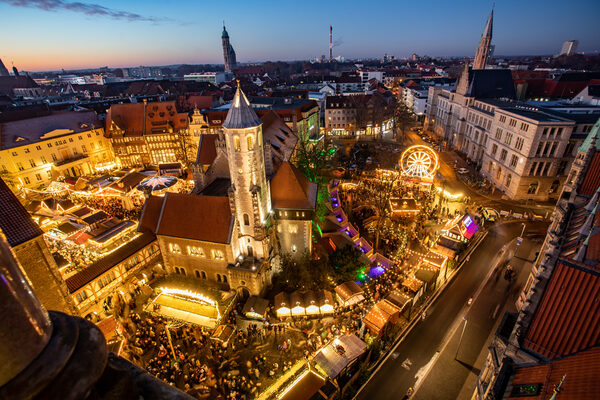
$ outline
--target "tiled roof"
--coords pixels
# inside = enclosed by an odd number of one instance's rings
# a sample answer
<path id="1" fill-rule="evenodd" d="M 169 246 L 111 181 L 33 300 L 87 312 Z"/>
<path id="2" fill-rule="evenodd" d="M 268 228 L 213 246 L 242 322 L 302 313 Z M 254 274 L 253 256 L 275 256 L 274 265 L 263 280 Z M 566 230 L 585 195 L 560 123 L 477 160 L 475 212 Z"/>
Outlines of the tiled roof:
<path id="1" fill-rule="evenodd" d="M 228 197 L 189 195 L 191 194 L 167 193 L 163 198 L 162 206 L 158 211 L 155 206 L 145 209 L 142 226 L 157 218 L 156 234 L 167 236 L 218 243 L 230 243 L 234 220 L 231 211 Z M 159 216 L 155 216 L 159 210 Z"/>
<path id="2" fill-rule="evenodd" d="M 164 102 L 151 102 L 146 104 L 142 103 L 118 104 L 111 105 L 106 117 L 106 133 L 109 137 L 112 133 L 111 127 L 113 122 L 117 125 L 117 127 L 124 131 L 126 136 L 137 136 L 168 131 L 171 126 L 176 131 L 187 127 L 188 117 L 186 113 L 179 113 L 176 108 L 174 100 Z"/>
<path id="3" fill-rule="evenodd" d="M 43 233 L 39 227 L 32 219 L 28 212 L 1 178 L 0 179 L 0 228 L 6 237 L 9 244 L 13 247 L 39 236 Z"/>
<path id="4" fill-rule="evenodd" d="M 241 129 L 259 126 L 263 123 L 258 117 L 250 105 L 250 103 L 240 87 L 238 87 L 224 123 L 223 121 L 223 127 L 227 129 Z"/>
<path id="5" fill-rule="evenodd" d="M 94 128 L 98 129 L 102 127 L 94 111 L 83 111 L 79 112 L 65 111 L 60 112 L 54 112 L 50 115 L 34 118 L 24 119 L 0 124 L 0 150 L 8 149 L 23 146 L 41 141 L 43 136 L 51 132 L 56 131 L 61 133 L 51 138 L 60 137 L 69 134 L 88 131 Z"/>
<path id="6" fill-rule="evenodd" d="M 289 160 L 297 144 L 298 138 L 294 132 L 290 129 L 276 112 L 270 110 L 261 115 L 261 119 L 263 122 L 263 141 L 271 144 L 273 159 L 276 169 L 278 168 L 281 162 Z"/>
<path id="7" fill-rule="evenodd" d="M 600 151 L 596 151 L 593 155 L 593 157 L 588 168 L 586 172 L 583 180 L 578 191 L 578 194 L 586 196 L 592 196 L 600 185 Z M 600 139 L 598 143 L 600 146 Z"/>
<path id="8" fill-rule="evenodd" d="M 272 205 L 274 209 L 312 209 L 315 207 L 317 195 L 317 184 L 309 181 L 297 168 L 288 162 L 283 162 L 275 175 L 271 181 L 271 193 Z"/>
<path id="9" fill-rule="evenodd" d="M 600 344 L 600 275 L 584 268 L 559 263 L 554 270 L 547 288 L 524 340 L 524 346 L 550 359 L 574 353 L 591 346 Z"/>
<path id="10" fill-rule="evenodd" d="M 216 143 L 218 136 L 217 134 L 205 134 L 200 136 L 198 153 L 196 162 L 197 162 L 203 165 L 211 165 L 217 156 Z"/>
<path id="11" fill-rule="evenodd" d="M 155 232 L 162 207 L 164 198 L 157 196 L 153 196 L 151 195 L 146 201 L 143 208 L 138 227 L 138 231 L 142 232 L 146 231 Z"/>
<path id="12" fill-rule="evenodd" d="M 81 288 L 118 264 L 153 242 L 156 238 L 153 233 L 148 232 L 139 236 L 120 248 L 104 257 L 96 261 L 83 270 L 66 279 L 66 284 L 70 293 L 74 293 Z"/>
<path id="13" fill-rule="evenodd" d="M 544 364 L 517 368 L 513 376 L 512 387 L 520 385 L 542 384 L 538 395 L 524 397 L 516 395 L 503 398 L 518 400 L 524 399 L 537 400 L 547 400 L 553 395 L 555 386 L 559 384 L 562 377 L 567 375 L 557 398 L 559 400 L 576 400 L 597 398 L 600 391 L 600 347 L 593 348 Z"/>

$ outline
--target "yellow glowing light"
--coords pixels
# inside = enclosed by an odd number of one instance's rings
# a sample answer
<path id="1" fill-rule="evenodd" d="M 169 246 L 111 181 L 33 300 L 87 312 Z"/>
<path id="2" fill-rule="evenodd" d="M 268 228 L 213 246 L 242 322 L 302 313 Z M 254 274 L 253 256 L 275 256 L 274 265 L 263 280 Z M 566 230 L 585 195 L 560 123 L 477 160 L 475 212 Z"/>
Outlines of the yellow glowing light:
<path id="1" fill-rule="evenodd" d="M 403 152 L 399 163 L 403 176 L 419 179 L 433 179 L 435 173 L 439 167 L 439 162 L 437 154 L 431 147 L 422 145 L 415 145 L 408 148 Z"/>
<path id="2" fill-rule="evenodd" d="M 216 306 L 216 302 L 213 300 L 202 294 L 188 290 L 173 288 L 165 288 L 161 287 L 160 289 L 161 293 L 169 295 L 183 296 L 191 299 L 206 303 L 213 306 Z"/>
<path id="3" fill-rule="evenodd" d="M 453 194 L 439 187 L 436 187 L 437 191 L 441 193 L 446 197 L 450 198 L 457 199 L 463 196 L 463 195 L 464 194 L 460 193 Z"/>

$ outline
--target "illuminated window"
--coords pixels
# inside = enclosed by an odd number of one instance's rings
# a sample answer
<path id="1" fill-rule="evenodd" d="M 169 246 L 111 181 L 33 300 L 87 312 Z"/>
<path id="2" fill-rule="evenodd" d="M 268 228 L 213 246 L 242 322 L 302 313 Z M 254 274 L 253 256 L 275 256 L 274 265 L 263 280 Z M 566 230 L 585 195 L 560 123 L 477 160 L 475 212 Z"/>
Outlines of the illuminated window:
<path id="1" fill-rule="evenodd" d="M 179 254 L 181 253 L 181 249 L 179 245 L 174 243 L 170 243 L 169 246 L 169 251 L 172 253 Z"/>
<path id="2" fill-rule="evenodd" d="M 240 149 L 240 140 L 238 136 L 234 136 L 233 139 L 234 143 L 234 147 L 235 151 L 239 151 Z"/>
<path id="3" fill-rule="evenodd" d="M 290 224 L 289 227 L 289 233 L 291 234 L 293 234 L 297 233 L 298 229 L 298 226 L 295 224 Z"/>
<path id="4" fill-rule="evenodd" d="M 212 255 L 212 258 L 216 260 L 223 260 L 224 258 L 223 252 L 220 250 L 213 250 L 211 251 Z"/>
<path id="5" fill-rule="evenodd" d="M 245 214 L 243 215 L 244 223 L 245 226 L 249 226 L 250 224 L 249 218 L 248 214 Z"/>
<path id="6" fill-rule="evenodd" d="M 248 135 L 246 139 L 247 139 L 247 144 L 248 150 L 253 150 L 254 148 L 254 144 L 252 135 Z"/>

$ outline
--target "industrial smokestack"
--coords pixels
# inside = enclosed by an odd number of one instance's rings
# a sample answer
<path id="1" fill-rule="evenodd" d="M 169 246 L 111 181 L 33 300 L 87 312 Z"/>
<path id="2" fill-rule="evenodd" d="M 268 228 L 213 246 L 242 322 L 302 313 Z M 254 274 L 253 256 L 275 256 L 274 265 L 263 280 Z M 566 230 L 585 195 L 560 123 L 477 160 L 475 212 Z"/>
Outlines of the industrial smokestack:
<path id="1" fill-rule="evenodd" d="M 329 42 L 329 61 L 332 61 L 332 51 L 333 47 L 332 32 L 332 25 L 330 25 Z"/>

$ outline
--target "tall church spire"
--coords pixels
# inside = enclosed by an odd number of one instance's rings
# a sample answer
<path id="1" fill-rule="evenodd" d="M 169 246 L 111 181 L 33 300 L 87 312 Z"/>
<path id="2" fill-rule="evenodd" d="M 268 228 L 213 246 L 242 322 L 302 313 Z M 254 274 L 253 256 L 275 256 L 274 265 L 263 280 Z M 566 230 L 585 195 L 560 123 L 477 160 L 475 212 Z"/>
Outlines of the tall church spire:
<path id="1" fill-rule="evenodd" d="M 476 50 L 476 53 L 473 65 L 473 69 L 485 69 L 489 57 L 491 56 L 492 48 L 491 44 L 493 27 L 493 8 L 489 17 L 483 32 L 480 43 Z"/>
<path id="2" fill-rule="evenodd" d="M 230 39 L 224 23 L 223 22 L 222 40 L 222 44 L 224 59 L 224 68 L 225 72 L 233 72 L 236 67 L 236 55 L 234 50 L 230 43 Z"/>
<path id="3" fill-rule="evenodd" d="M 222 126 L 228 129 L 243 129 L 252 127 L 256 127 L 262 124 L 262 122 L 250 105 L 249 101 L 241 89 L 238 82 L 238 87 L 231 105 L 225 120 Z"/>

